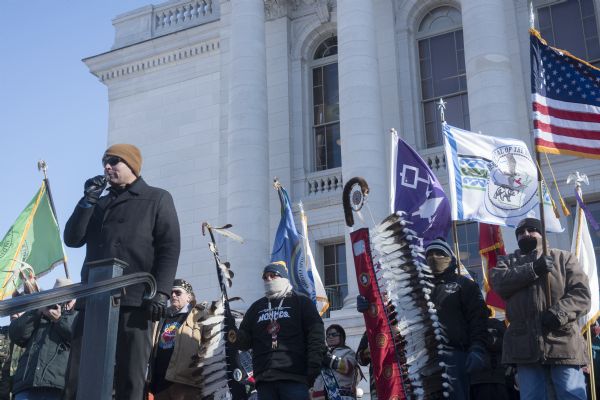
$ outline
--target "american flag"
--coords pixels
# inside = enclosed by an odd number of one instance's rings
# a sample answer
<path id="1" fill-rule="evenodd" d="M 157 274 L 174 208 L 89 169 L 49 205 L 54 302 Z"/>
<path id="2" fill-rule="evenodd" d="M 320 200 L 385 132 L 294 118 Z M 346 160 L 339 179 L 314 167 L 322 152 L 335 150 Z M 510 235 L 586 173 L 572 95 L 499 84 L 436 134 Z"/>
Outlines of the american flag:
<path id="1" fill-rule="evenodd" d="M 536 30 L 531 30 L 531 81 L 534 133 L 536 149 L 542 152 L 600 159 L 600 70 L 564 51 L 547 45 Z"/>

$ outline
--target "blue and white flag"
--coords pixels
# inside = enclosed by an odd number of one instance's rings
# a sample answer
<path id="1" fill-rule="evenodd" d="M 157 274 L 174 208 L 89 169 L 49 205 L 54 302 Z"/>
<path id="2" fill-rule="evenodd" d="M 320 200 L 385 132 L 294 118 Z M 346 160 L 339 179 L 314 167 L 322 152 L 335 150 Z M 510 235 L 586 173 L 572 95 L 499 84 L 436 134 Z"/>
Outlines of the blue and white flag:
<path id="1" fill-rule="evenodd" d="M 445 150 L 448 167 L 450 192 L 453 199 L 452 208 L 452 220 L 475 221 L 504 226 L 515 227 L 522 218 L 531 217 L 539 218 L 539 202 L 536 166 L 525 143 L 518 139 L 487 136 L 463 130 L 444 123 Z M 546 231 L 562 233 L 563 229 L 553 211 L 550 197 L 544 184 L 544 212 Z"/>
<path id="2" fill-rule="evenodd" d="M 271 262 L 284 261 L 287 265 L 291 283 L 295 291 L 305 294 L 316 304 L 316 294 L 314 280 L 312 271 L 306 267 L 305 259 L 303 249 L 303 238 L 298 232 L 296 227 L 294 221 L 291 205 L 288 194 L 282 186 L 278 185 L 277 188 L 281 204 L 281 219 L 276 234 L 272 250 L 271 258 Z"/>
<path id="3" fill-rule="evenodd" d="M 394 140 L 392 158 L 395 163 L 395 174 L 392 178 L 391 199 L 390 199 L 393 211 L 402 211 L 406 213 L 405 219 L 413 223 L 409 228 L 416 231 L 418 236 L 422 238 L 425 246 L 432 240 L 440 237 L 446 239 L 451 225 L 449 200 L 445 194 L 441 185 L 432 171 L 420 155 L 400 138 Z"/>

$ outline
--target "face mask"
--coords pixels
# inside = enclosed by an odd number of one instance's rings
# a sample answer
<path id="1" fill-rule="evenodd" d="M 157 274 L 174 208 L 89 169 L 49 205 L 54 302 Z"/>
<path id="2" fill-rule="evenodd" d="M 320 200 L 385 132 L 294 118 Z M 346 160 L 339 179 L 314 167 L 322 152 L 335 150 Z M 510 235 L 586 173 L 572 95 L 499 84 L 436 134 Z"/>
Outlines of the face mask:
<path id="1" fill-rule="evenodd" d="M 284 278 L 280 278 L 267 281 L 263 281 L 265 290 L 265 293 L 268 298 L 276 298 L 281 296 L 279 295 L 285 294 L 284 292 L 290 285 L 289 280 Z"/>
<path id="2" fill-rule="evenodd" d="M 450 266 L 452 259 L 450 256 L 441 256 L 431 255 L 426 258 L 428 266 L 431 268 L 434 275 L 437 275 L 442 273 Z"/>
<path id="3" fill-rule="evenodd" d="M 535 237 L 529 236 L 525 236 L 518 240 L 518 246 L 522 253 L 527 254 L 531 253 L 537 246 L 537 240 Z"/>

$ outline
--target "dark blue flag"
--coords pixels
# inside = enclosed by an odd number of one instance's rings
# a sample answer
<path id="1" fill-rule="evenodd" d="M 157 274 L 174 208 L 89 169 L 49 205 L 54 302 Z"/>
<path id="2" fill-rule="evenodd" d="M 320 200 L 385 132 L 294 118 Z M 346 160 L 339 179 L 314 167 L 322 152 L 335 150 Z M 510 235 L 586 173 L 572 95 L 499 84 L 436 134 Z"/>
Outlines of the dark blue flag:
<path id="1" fill-rule="evenodd" d="M 397 142 L 395 196 L 393 200 L 394 211 L 403 211 L 407 214 L 405 218 L 414 224 L 409 227 L 417 232 L 418 236 L 424 238 L 424 245 L 427 245 L 430 241 L 439 237 L 446 238 L 451 225 L 451 212 L 449 201 L 441 185 L 432 171 L 426 163 L 415 150 L 399 138 Z"/>

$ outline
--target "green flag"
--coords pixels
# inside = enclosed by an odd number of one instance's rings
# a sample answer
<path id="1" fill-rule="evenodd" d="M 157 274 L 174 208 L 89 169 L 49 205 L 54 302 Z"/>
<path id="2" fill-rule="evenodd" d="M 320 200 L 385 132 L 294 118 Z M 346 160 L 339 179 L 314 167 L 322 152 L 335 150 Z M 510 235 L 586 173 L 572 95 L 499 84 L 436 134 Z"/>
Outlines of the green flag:
<path id="1" fill-rule="evenodd" d="M 0 243 L 0 300 L 7 298 L 20 286 L 22 275 L 18 272 L 31 267 L 36 276 L 41 275 L 66 260 L 57 221 L 53 212 L 45 182 L 43 182 L 39 191 L 19 216 Z"/>

